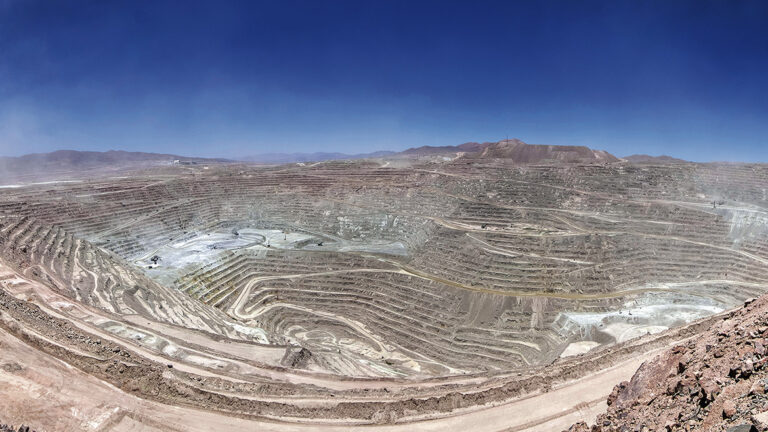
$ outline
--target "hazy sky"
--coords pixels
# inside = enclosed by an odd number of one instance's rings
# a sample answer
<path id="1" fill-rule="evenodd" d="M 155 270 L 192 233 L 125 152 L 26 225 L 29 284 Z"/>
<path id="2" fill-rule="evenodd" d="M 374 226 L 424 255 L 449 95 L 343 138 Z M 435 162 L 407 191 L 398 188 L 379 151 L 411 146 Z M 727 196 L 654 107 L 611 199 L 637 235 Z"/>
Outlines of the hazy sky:
<path id="1" fill-rule="evenodd" d="M 380 0 L 244 1 L 54 1 L 0 0 L 0 155 L 16 155 L 60 149 L 101 150 L 115 149 L 229 157 L 275 152 L 341 151 L 351 153 L 426 145 L 447 145 L 516 137 L 530 143 L 587 145 L 623 156 L 634 153 L 668 154 L 693 160 L 768 160 L 768 1 L 498 1 L 432 2 Z"/>

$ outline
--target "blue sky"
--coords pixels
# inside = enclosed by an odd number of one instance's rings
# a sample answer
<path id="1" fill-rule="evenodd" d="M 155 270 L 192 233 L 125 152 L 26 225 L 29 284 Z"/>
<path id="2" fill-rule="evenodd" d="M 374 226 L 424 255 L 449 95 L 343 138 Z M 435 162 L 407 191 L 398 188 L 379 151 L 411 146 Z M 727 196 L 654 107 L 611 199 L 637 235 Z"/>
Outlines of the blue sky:
<path id="1" fill-rule="evenodd" d="M 236 157 L 268 152 L 338 151 L 352 153 L 426 145 L 447 145 L 516 137 L 530 143 L 591 146 L 622 156 L 634 153 L 667 154 L 692 160 L 768 161 L 768 1 L 396 1 L 278 1 L 260 2 L 68 1 L 0 0 L 0 156 L 61 149 L 98 150 L 118 149 L 202 156 Z"/>

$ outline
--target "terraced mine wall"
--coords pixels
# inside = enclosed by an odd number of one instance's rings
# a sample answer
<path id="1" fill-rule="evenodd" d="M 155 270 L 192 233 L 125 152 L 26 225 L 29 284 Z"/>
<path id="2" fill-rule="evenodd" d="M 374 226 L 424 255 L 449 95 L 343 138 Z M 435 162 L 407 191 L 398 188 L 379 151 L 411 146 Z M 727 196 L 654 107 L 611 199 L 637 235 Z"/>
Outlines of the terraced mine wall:
<path id="1" fill-rule="evenodd" d="M 16 301 L 32 303 L 51 319 L 76 322 L 76 330 L 129 350 L 137 359 L 124 364 L 144 364 L 180 394 L 161 401 L 253 413 L 268 417 L 354 418 L 361 422 L 397 421 L 494 403 L 551 385 L 553 380 L 531 385 L 522 382 L 554 362 L 572 378 L 645 349 L 673 337 L 669 331 L 727 310 L 765 292 L 768 260 L 766 237 L 768 168 L 764 165 L 632 164 L 510 166 L 502 160 L 461 158 L 451 163 L 421 163 L 396 169 L 365 161 L 260 167 L 167 168 L 129 177 L 4 189 L 0 195 L 0 255 L 3 290 Z M 45 331 L 25 339 L 57 357 L 70 356 Z M 77 348 L 82 361 L 106 364 L 109 354 Z M 7 312 L 6 330 L 18 335 L 23 319 Z M 110 370 L 77 364 L 114 383 Z M 304 352 L 302 362 L 284 362 L 291 352 Z M 304 398 L 301 407 L 285 397 Z"/>
<path id="2" fill-rule="evenodd" d="M 206 323 L 229 317 L 265 331 L 269 341 L 307 345 L 326 369 L 343 374 L 419 374 L 423 362 L 429 374 L 509 368 L 550 362 L 571 343 L 584 339 L 604 343 L 683 322 L 653 322 L 678 307 L 690 320 L 724 309 L 760 292 L 766 277 L 764 191 L 754 179 L 765 175 L 764 166 L 701 165 L 647 166 L 642 165 L 491 167 L 466 162 L 409 169 L 382 169 L 366 163 L 328 163 L 308 168 L 280 168 L 233 172 L 227 169 L 187 177 L 66 184 L 52 192 L 44 187 L 5 194 L 3 226 L 6 248 L 19 267 L 32 264 L 48 269 L 39 277 L 59 281 L 70 297 L 119 313 L 163 303 L 154 296 L 177 295 L 174 288 L 212 307 L 185 311 L 184 316 L 206 316 Z M 371 370 L 338 363 L 339 339 L 351 339 L 349 363 L 371 363 Z M 252 242 L 229 248 L 226 243 L 250 228 L 257 237 Z M 136 303 L 134 286 L 149 286 L 143 301 Z M 113 298 L 117 292 L 132 294 L 126 301 Z M 333 361 L 321 355 L 329 346 Z M 395 350 L 383 346 L 397 340 Z"/>

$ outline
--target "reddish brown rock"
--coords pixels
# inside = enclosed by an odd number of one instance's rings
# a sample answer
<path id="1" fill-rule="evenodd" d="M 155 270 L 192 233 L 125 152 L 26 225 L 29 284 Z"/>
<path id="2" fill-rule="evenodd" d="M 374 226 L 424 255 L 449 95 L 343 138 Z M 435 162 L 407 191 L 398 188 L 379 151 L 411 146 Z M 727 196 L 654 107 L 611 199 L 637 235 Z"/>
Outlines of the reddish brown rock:
<path id="1" fill-rule="evenodd" d="M 714 400 L 717 395 L 720 391 L 720 386 L 713 380 L 706 380 L 701 383 L 701 388 L 706 399 L 710 401 Z"/>
<path id="2" fill-rule="evenodd" d="M 763 338 L 768 328 L 764 328 L 768 318 L 768 297 L 763 297 L 750 304 L 748 308 L 732 312 L 719 323 L 684 345 L 678 345 L 641 366 L 629 382 L 616 386 L 609 399 L 610 405 L 606 414 L 598 416 L 596 422 L 603 430 L 618 431 L 659 431 L 668 430 L 705 431 L 756 430 L 768 432 L 768 392 L 765 387 L 768 380 L 768 342 Z M 609 426 L 603 426 L 603 421 L 611 418 Z"/>
<path id="3" fill-rule="evenodd" d="M 761 356 L 765 355 L 766 350 L 764 344 L 759 341 L 756 341 L 755 344 L 755 352 L 756 354 Z"/>

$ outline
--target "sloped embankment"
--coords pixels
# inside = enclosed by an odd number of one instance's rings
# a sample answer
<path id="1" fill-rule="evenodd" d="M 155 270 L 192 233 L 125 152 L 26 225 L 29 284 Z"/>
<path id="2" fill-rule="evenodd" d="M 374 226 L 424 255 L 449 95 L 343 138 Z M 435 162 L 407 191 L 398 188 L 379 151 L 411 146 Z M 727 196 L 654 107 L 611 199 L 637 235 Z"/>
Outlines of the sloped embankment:
<path id="1" fill-rule="evenodd" d="M 641 366 L 630 381 L 618 384 L 608 399 L 609 410 L 600 416 L 592 427 L 582 423 L 572 426 L 569 431 L 662 431 L 666 430 L 739 431 L 768 431 L 768 309 L 768 295 L 754 301 L 748 301 L 744 307 L 726 316 L 699 337 L 676 346 Z"/>

